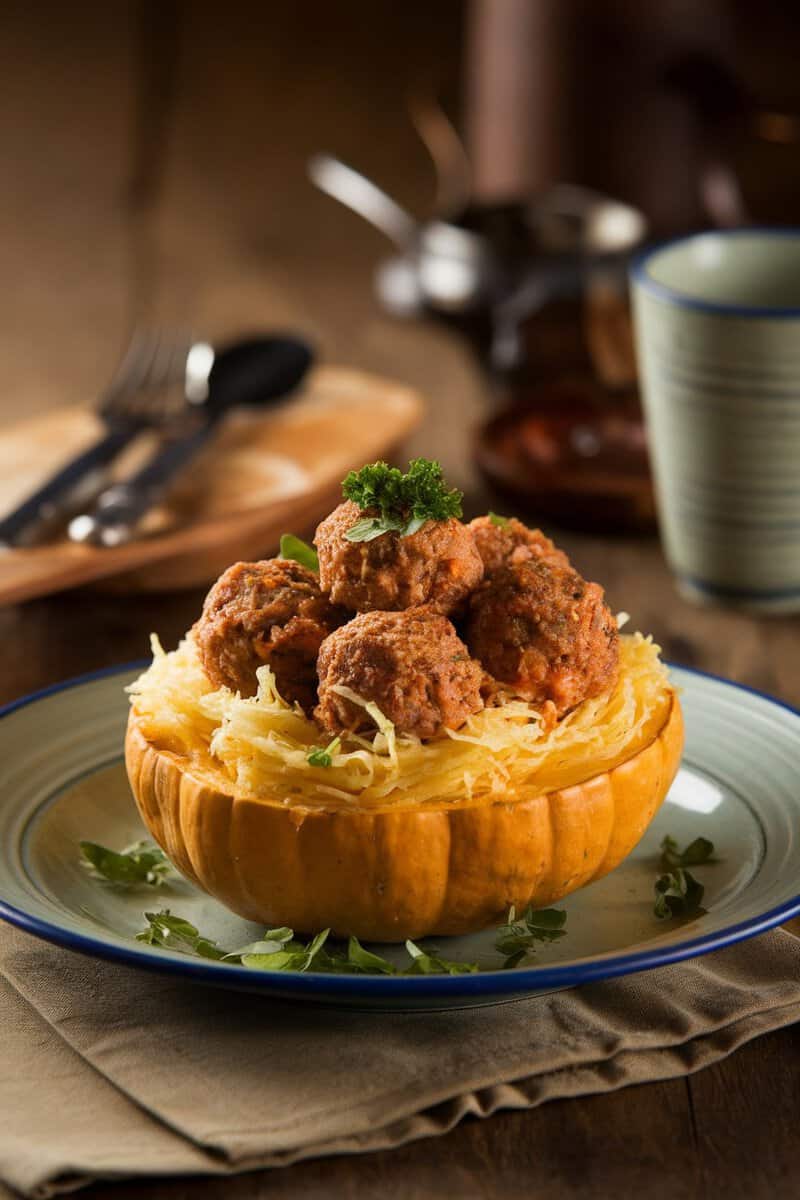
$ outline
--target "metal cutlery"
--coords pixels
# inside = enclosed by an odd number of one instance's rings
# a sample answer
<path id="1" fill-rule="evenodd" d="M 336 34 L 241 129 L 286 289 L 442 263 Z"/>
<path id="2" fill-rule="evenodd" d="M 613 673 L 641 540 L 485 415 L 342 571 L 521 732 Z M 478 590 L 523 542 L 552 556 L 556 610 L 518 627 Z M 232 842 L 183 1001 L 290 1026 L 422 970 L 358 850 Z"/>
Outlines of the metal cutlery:
<path id="1" fill-rule="evenodd" d="M 251 339 L 230 344 L 214 354 L 208 346 L 206 356 L 196 355 L 195 371 L 187 370 L 188 419 L 174 436 L 168 438 L 144 466 L 127 480 L 115 484 L 100 494 L 92 511 L 75 517 L 70 523 L 68 531 L 71 540 L 109 547 L 120 546 L 135 537 L 143 517 L 166 493 L 176 477 L 211 438 L 220 420 L 235 407 L 254 407 L 271 403 L 290 392 L 301 382 L 314 359 L 310 347 L 300 339 L 274 336 Z M 195 400 L 188 394 L 190 385 L 195 387 Z M 205 389 L 202 385 L 202 372 L 205 367 Z"/>
<path id="2" fill-rule="evenodd" d="M 55 525 L 57 521 L 96 492 L 105 468 L 145 429 L 163 426 L 175 418 L 178 408 L 187 403 L 184 385 L 191 342 L 186 335 L 168 336 L 158 331 L 142 329 L 136 331 L 97 407 L 97 413 L 106 428 L 104 434 L 93 444 L 63 466 L 29 497 L 0 521 L 0 545 L 29 545 Z M 175 386 L 179 381 L 182 385 L 177 394 Z"/>

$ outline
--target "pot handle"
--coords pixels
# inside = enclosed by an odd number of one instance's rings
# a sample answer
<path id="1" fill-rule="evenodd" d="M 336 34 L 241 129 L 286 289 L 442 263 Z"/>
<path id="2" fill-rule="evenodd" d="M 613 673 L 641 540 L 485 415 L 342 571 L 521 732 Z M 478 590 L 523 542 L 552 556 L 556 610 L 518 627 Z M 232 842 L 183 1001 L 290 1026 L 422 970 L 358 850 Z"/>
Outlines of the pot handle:
<path id="1" fill-rule="evenodd" d="M 312 156 L 307 165 L 308 177 L 321 190 L 358 214 L 381 232 L 402 251 L 406 250 L 416 237 L 418 227 L 414 218 L 393 199 L 369 179 L 332 155 L 322 153 Z"/>

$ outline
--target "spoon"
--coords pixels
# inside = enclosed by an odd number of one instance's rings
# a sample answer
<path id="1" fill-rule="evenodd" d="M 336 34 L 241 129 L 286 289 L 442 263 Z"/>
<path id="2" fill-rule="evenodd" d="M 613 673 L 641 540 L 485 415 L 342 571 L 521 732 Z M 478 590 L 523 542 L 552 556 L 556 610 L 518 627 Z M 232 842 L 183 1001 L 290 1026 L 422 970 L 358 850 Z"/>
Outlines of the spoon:
<path id="1" fill-rule="evenodd" d="M 287 336 L 252 337 L 232 343 L 215 352 L 205 342 L 192 347 L 196 358 L 187 362 L 186 389 L 187 406 L 195 414 L 189 430 L 167 440 L 141 468 L 125 481 L 114 484 L 100 494 L 91 512 L 76 516 L 67 527 L 70 540 L 108 547 L 121 545 L 133 539 L 143 517 L 165 494 L 178 474 L 210 440 L 219 422 L 232 409 L 266 406 L 285 396 L 299 385 L 313 362 L 313 352 L 305 341 Z"/>

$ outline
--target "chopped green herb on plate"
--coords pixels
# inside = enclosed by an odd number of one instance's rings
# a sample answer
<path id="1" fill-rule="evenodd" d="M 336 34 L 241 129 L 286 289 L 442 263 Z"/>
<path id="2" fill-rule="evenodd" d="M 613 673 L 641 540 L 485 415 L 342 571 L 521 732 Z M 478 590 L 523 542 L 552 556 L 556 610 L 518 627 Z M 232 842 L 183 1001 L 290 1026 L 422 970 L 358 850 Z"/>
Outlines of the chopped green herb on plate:
<path id="1" fill-rule="evenodd" d="M 162 850 L 152 842 L 140 841 L 119 852 L 89 841 L 81 841 L 79 845 L 83 865 L 97 878 L 122 887 L 145 885 L 156 887 L 162 884 L 174 869 Z"/>

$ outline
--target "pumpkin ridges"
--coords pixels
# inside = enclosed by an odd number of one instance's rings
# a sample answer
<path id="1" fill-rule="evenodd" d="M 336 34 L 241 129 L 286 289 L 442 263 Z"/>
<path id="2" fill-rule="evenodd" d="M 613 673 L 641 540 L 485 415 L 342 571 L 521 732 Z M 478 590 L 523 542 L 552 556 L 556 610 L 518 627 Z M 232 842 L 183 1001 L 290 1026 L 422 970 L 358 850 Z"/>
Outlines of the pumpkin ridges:
<path id="1" fill-rule="evenodd" d="M 403 925 L 418 928 L 423 924 L 435 925 L 435 916 L 445 907 L 450 871 L 449 865 L 453 842 L 451 824 L 440 812 L 425 813 L 420 830 L 420 836 L 409 850 L 402 820 L 398 814 L 387 814 L 391 819 L 374 821 L 375 834 L 379 849 L 375 862 L 377 868 L 372 877 L 375 918 L 385 926 L 402 930 Z M 402 858 L 403 868 L 400 875 L 392 869 L 398 858 Z"/>
<path id="2" fill-rule="evenodd" d="M 173 772 L 168 761 L 156 755 L 154 767 L 153 791 L 156 799 L 161 798 L 161 813 L 167 854 L 181 872 L 192 880 L 196 880 L 181 827 L 180 813 L 181 803 L 181 794 L 184 783 L 184 775 Z"/>
<path id="3" fill-rule="evenodd" d="M 227 887 L 235 865 L 231 854 L 207 854 L 206 847 L 221 843 L 226 846 L 230 824 L 229 815 L 231 804 L 230 799 L 206 787 L 191 789 L 189 777 L 184 776 L 181 798 L 181 827 L 194 878 L 199 885 L 212 894 L 221 887 Z"/>
<path id="4" fill-rule="evenodd" d="M 126 740 L 126 763 L 142 817 L 154 836 L 186 874 L 242 916 L 268 924 L 287 924 L 305 933 L 330 925 L 337 934 L 353 933 L 365 939 L 398 941 L 406 937 L 462 933 L 497 921 L 511 904 L 543 906 L 611 870 L 638 842 L 665 793 L 679 762 L 683 723 L 675 697 L 659 734 L 630 760 L 581 784 L 546 794 L 483 805 L 367 810 L 352 807 L 327 810 L 230 795 L 195 777 L 190 761 L 148 744 L 133 710 Z M 180 813 L 175 819 L 175 787 L 180 793 Z"/>
<path id="5" fill-rule="evenodd" d="M 483 891 L 479 909 L 484 923 L 489 924 L 506 913 L 510 905 L 524 906 L 537 891 L 552 855 L 552 835 L 549 804 L 544 796 L 534 796 L 518 802 L 506 802 L 454 811 L 450 816 L 451 838 L 453 847 L 445 909 L 438 919 L 436 931 L 446 933 L 463 923 L 467 926 L 477 922 L 475 893 Z"/>

